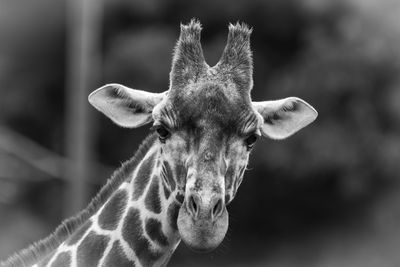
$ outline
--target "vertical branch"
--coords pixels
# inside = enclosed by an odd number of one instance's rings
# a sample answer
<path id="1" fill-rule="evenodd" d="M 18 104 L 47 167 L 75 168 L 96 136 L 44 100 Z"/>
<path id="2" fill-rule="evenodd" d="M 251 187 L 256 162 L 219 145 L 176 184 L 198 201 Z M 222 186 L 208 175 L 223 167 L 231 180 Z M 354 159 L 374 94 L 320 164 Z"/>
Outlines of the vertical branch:
<path id="1" fill-rule="evenodd" d="M 87 201 L 88 191 L 86 188 L 91 157 L 90 150 L 93 140 L 91 129 L 92 120 L 89 120 L 87 97 L 90 91 L 95 87 L 95 83 L 98 82 L 101 63 L 100 47 L 102 8 L 102 0 L 66 0 L 67 8 L 67 62 L 66 97 L 66 149 L 67 157 L 71 160 L 72 166 L 65 170 L 65 174 L 68 182 L 65 199 L 64 215 L 70 215 L 83 208 Z"/>

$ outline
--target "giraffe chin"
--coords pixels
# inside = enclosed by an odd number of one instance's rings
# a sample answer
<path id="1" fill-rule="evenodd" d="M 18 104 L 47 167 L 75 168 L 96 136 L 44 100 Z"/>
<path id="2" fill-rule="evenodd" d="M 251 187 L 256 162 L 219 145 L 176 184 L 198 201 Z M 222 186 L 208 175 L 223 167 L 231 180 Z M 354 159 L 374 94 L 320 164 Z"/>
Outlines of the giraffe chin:
<path id="1" fill-rule="evenodd" d="M 184 207 L 186 205 L 183 205 L 179 212 L 177 223 L 179 233 L 182 240 L 190 249 L 196 252 L 201 253 L 206 253 L 211 251 L 217 248 L 223 240 L 227 231 L 229 223 L 229 219 L 228 213 L 225 206 L 223 213 L 215 220 L 211 220 L 210 216 L 207 218 L 198 218 L 194 219 L 187 211 Z"/>

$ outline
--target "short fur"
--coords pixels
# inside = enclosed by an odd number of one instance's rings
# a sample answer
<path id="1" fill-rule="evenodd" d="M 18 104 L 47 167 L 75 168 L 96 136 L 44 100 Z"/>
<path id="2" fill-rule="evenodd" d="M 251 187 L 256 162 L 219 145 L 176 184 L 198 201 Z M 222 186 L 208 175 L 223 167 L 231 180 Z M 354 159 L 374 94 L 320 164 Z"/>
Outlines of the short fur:
<path id="1" fill-rule="evenodd" d="M 143 142 L 133 157 L 127 161 L 116 171 L 99 192 L 91 201 L 89 205 L 75 216 L 68 219 L 62 222 L 51 235 L 33 244 L 27 248 L 13 255 L 5 261 L 0 263 L 0 267 L 13 267 L 30 265 L 45 257 L 49 253 L 63 242 L 98 210 L 109 198 L 133 171 L 152 145 L 156 139 L 156 134 L 150 134 Z"/>
<path id="2" fill-rule="evenodd" d="M 195 82 L 203 76 L 204 76 L 208 67 L 205 62 L 204 56 L 200 42 L 200 35 L 202 28 L 200 22 L 194 19 L 187 25 L 181 25 L 181 30 L 179 38 L 175 47 L 170 78 L 170 89 L 172 89 L 170 93 L 178 92 L 180 88 L 184 87 L 191 83 Z"/>
<path id="3" fill-rule="evenodd" d="M 253 30 L 245 24 L 236 23 L 235 25 L 229 24 L 229 30 L 227 44 L 219 62 L 216 66 L 217 71 L 221 78 L 232 82 L 237 86 L 237 90 L 243 95 L 248 95 L 253 86 L 253 82 L 252 78 L 253 72 L 253 64 L 252 53 L 250 47 L 250 36 Z"/>

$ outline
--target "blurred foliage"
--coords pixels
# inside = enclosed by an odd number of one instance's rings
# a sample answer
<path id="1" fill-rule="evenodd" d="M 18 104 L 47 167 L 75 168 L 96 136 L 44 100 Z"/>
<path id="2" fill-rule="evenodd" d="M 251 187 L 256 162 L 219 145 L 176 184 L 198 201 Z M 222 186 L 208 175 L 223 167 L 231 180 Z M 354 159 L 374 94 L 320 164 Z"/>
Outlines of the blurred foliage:
<path id="1" fill-rule="evenodd" d="M 254 27 L 252 42 L 255 64 L 255 87 L 252 93 L 255 100 L 261 100 L 297 96 L 309 101 L 320 113 L 315 123 L 289 139 L 281 142 L 261 140 L 253 153 L 244 183 L 231 207 L 232 235 L 271 240 L 284 236 L 315 232 L 315 228 L 335 224 L 343 225 L 347 220 L 356 220 L 385 189 L 396 183 L 400 169 L 400 123 L 399 56 L 397 49 L 400 43 L 396 17 L 400 14 L 400 6 L 393 1 L 382 3 L 376 0 L 329 1 L 261 0 L 248 1 L 120 0 L 107 0 L 104 12 L 103 35 L 103 80 L 98 83 L 115 82 L 158 93 L 167 89 L 172 50 L 179 33 L 179 22 L 186 22 L 193 17 L 199 18 L 204 27 L 202 41 L 206 58 L 210 64 L 216 63 L 225 44 L 228 22 L 243 21 Z M 0 2 L 0 91 L 0 121 L 56 152 L 63 153 L 65 81 L 65 8 L 63 2 L 47 0 L 33 1 L 14 0 Z M 148 132 L 147 128 L 131 130 L 118 128 L 98 113 L 97 154 L 100 161 L 116 166 L 131 155 Z M 241 246 L 240 240 L 227 245 L 236 248 Z M 24 194 L 28 199 L 33 194 Z"/>

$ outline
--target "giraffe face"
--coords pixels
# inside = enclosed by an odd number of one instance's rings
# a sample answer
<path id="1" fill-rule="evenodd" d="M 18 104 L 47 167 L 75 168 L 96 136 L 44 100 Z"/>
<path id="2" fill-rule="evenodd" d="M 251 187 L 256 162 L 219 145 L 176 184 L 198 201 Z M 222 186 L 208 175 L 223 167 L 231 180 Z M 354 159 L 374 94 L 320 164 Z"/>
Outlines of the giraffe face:
<path id="1" fill-rule="evenodd" d="M 175 185 L 179 195 L 184 195 L 177 222 L 180 235 L 185 243 L 190 247 L 198 251 L 205 251 L 210 250 L 218 246 L 225 236 L 228 226 L 228 216 L 226 205 L 233 199 L 242 180 L 251 149 L 261 133 L 260 128 L 263 119 L 252 109 L 250 104 L 238 96 L 232 96 L 231 90 L 223 85 L 215 83 L 207 83 L 187 88 L 187 94 L 178 98 L 169 97 L 153 111 L 154 124 L 153 128 L 158 132 L 163 161 L 166 169 L 170 168 L 173 180 L 168 184 Z"/>

